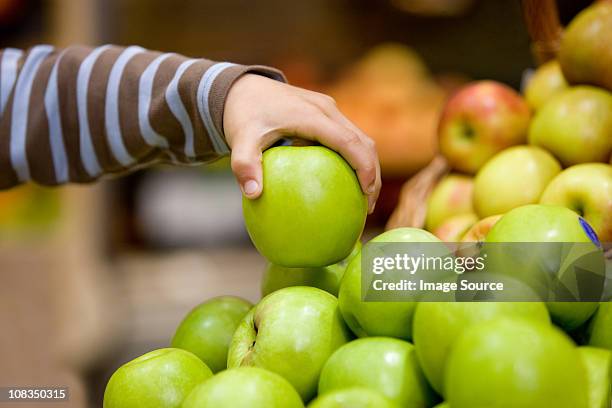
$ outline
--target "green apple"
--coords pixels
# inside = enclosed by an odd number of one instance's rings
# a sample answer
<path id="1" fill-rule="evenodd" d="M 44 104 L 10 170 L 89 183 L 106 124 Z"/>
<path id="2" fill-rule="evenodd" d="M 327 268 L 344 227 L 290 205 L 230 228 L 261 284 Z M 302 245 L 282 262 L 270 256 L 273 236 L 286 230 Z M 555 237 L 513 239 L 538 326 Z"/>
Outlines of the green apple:
<path id="1" fill-rule="evenodd" d="M 568 336 L 553 326 L 516 318 L 489 321 L 470 327 L 457 339 L 449 356 L 445 374 L 445 394 L 451 408 L 479 408 L 492 407 L 505 408 L 528 407 L 588 408 L 588 394 L 587 375 L 577 348 Z"/>
<path id="2" fill-rule="evenodd" d="M 422 302 L 417 306 L 414 317 L 413 332 L 416 353 L 422 368 L 429 382 L 438 393 L 443 393 L 443 377 L 449 353 L 455 341 L 465 329 L 479 323 L 508 316 L 518 316 L 532 319 L 536 321 L 546 323 L 550 321 L 546 307 L 543 303 L 533 302 Z"/>
<path id="3" fill-rule="evenodd" d="M 446 242 L 459 242 L 461 239 L 467 232 L 478 220 L 478 215 L 471 213 L 456 215 L 449 218 L 445 221 L 433 231 L 434 235 Z"/>
<path id="4" fill-rule="evenodd" d="M 487 235 L 486 242 L 498 243 L 503 242 L 523 242 L 527 243 L 554 242 L 585 243 L 594 248 L 599 245 L 596 236 L 586 221 L 574 212 L 564 207 L 551 205 L 527 205 L 513 210 L 504 215 L 495 225 Z M 494 257 L 490 256 L 488 262 L 497 264 L 500 269 L 505 265 L 512 265 L 512 273 L 522 276 L 524 282 L 528 282 L 532 278 L 537 279 L 537 272 L 530 266 L 544 264 L 552 268 L 555 265 L 560 266 L 561 260 L 555 248 L 551 248 L 552 253 L 541 252 L 542 248 L 531 254 L 525 254 L 523 250 L 519 255 L 510 253 L 508 248 L 501 248 Z M 547 306 L 554 322 L 567 330 L 574 330 L 587 321 L 597 308 L 597 303 L 591 302 L 548 302 Z"/>
<path id="5" fill-rule="evenodd" d="M 184 401 L 182 408 L 298 408 L 304 408 L 302 400 L 297 392 L 286 379 L 270 371 L 255 367 L 240 367 L 224 371 L 207 380 L 195 388 Z"/>
<path id="6" fill-rule="evenodd" d="M 470 227 L 460 240 L 463 242 L 481 242 L 485 240 L 486 236 L 490 230 L 501 217 L 503 215 L 491 215 L 493 216 L 486 217 L 478 221 Z"/>
<path id="7" fill-rule="evenodd" d="M 583 242 L 598 245 L 596 238 L 592 234 L 585 221 L 575 212 L 561 206 L 555 205 L 532 204 L 519 207 L 503 215 L 487 234 L 486 242 Z"/>
<path id="8" fill-rule="evenodd" d="M 171 347 L 187 350 L 198 356 L 214 373 L 226 369 L 228 348 L 235 330 L 239 323 L 250 309 L 253 304 L 240 298 L 229 296 L 223 296 L 206 301 L 192 310 L 179 325 L 171 342 Z"/>
<path id="9" fill-rule="evenodd" d="M 450 408 L 449 404 L 447 402 L 443 402 L 439 404 L 434 407 L 435 408 Z"/>
<path id="10" fill-rule="evenodd" d="M 121 366 L 111 377 L 105 390 L 103 408 L 167 408 L 180 407 L 183 401 L 195 386 L 213 375 L 210 369 L 195 355 L 187 351 L 179 349 L 166 348 L 152 351 L 141 356 Z"/>
<path id="11" fill-rule="evenodd" d="M 586 368 L 587 378 L 589 386 L 589 408 L 610 408 L 612 401 L 611 389 L 612 379 L 612 352 L 608 350 L 594 347 L 579 347 L 578 350 Z"/>
<path id="12" fill-rule="evenodd" d="M 612 65 L 612 51 L 610 47 L 612 40 L 612 4 L 602 1 L 584 10 L 575 17 L 564 32 L 559 53 L 560 60 L 564 75 L 570 83 L 585 83 L 600 86 L 612 91 L 612 73 L 610 69 Z"/>
<path id="13" fill-rule="evenodd" d="M 331 391 L 321 395 L 309 404 L 307 408 L 399 408 L 398 406 L 385 397 L 380 393 L 371 389 L 363 387 L 351 387 Z"/>
<path id="14" fill-rule="evenodd" d="M 358 254 L 361 249 L 361 243 L 358 241 L 350 255 L 340 262 L 335 264 L 323 267 L 289 268 L 273 264 L 268 264 L 261 283 L 261 292 L 263 296 L 285 287 L 296 286 L 312 286 L 326 291 L 337 297 L 341 279 L 347 267 L 348 263 Z"/>
<path id="15" fill-rule="evenodd" d="M 399 406 L 406 407 L 430 407 L 438 400 L 435 394 L 428 384 L 418 364 L 413 345 L 403 340 L 383 337 L 370 337 L 353 341 L 339 348 L 329 359 L 322 370 L 319 382 L 319 393 L 323 395 L 330 391 L 356 386 L 369 388 L 379 392 Z"/>
<path id="16" fill-rule="evenodd" d="M 245 317 L 238 327 L 233 337 L 228 356 L 228 367 L 255 366 L 273 371 L 287 379 L 296 389 L 305 402 L 315 395 L 320 372 L 325 362 L 334 351 L 350 339 L 350 334 L 343 321 L 338 308 L 338 301 L 334 296 L 318 288 L 296 286 L 281 289 L 270 294 L 260 301 Z"/>
<path id="17" fill-rule="evenodd" d="M 321 146 L 280 146 L 266 150 L 263 154 L 263 193 L 258 199 L 252 200 L 243 197 L 243 211 L 247 230 L 257 250 L 272 263 L 287 267 L 317 267 L 331 265 L 347 257 L 358 240 L 364 226 L 367 210 L 367 200 L 361 189 L 355 172 L 341 156 L 331 150 Z"/>
<path id="18" fill-rule="evenodd" d="M 612 351 L 612 302 L 601 302 L 589 324 L 587 332 L 588 334 L 588 345 L 607 349 Z"/>
<path id="19" fill-rule="evenodd" d="M 529 143 L 547 149 L 567 167 L 576 164 L 590 162 L 606 162 L 612 150 L 612 94 L 605 90 L 589 86 L 575 86 L 554 97 L 537 112 L 529 128 Z"/>
<path id="20" fill-rule="evenodd" d="M 350 263 L 342 279 L 338 298 L 341 312 L 347 324 L 358 337 L 373 336 L 384 336 L 395 337 L 408 340 L 411 338 L 412 319 L 415 302 L 384 302 L 362 301 L 361 284 L 361 254 L 358 254 Z M 412 242 L 439 243 L 443 245 L 441 241 L 429 232 L 414 228 L 398 228 L 386 232 L 374 238 L 371 242 Z"/>
<path id="21" fill-rule="evenodd" d="M 553 60 L 544 64 L 537 69 L 528 81 L 525 90 L 525 98 L 528 104 L 534 111 L 539 109 L 552 97 L 567 89 L 568 84 L 562 73 L 560 65 L 557 60 Z"/>
<path id="22" fill-rule="evenodd" d="M 514 208 L 524 205 L 538 202 L 542 193 L 547 185 L 561 170 L 561 166 L 551 154 L 541 148 L 533 146 L 516 146 L 503 151 L 495 156 L 484 165 L 476 175 L 474 189 L 474 203 L 477 214 L 482 218 L 505 213 Z"/>
<path id="23" fill-rule="evenodd" d="M 474 212 L 472 203 L 473 183 L 472 177 L 456 174 L 450 174 L 442 179 L 435 187 L 428 199 L 427 204 L 427 210 L 425 226 L 427 230 L 433 231 L 438 227 L 446 220 L 452 216 Z"/>
<path id="24" fill-rule="evenodd" d="M 595 231 L 600 239 L 605 242 L 612 241 L 612 165 L 600 163 L 588 163 L 573 166 L 564 170 L 552 180 L 545 190 L 540 200 L 541 204 L 551 204 L 564 206 L 573 210 L 585 218 Z"/>
<path id="25" fill-rule="evenodd" d="M 461 89 L 450 98 L 441 115 L 439 126 L 439 140 L 441 153 L 448 159 L 451 167 L 465 173 L 474 174 L 493 156 L 500 151 L 510 146 L 525 143 L 530 116 L 530 109 L 520 95 L 512 89 L 505 85 L 494 81 L 479 81 L 468 85 Z"/>

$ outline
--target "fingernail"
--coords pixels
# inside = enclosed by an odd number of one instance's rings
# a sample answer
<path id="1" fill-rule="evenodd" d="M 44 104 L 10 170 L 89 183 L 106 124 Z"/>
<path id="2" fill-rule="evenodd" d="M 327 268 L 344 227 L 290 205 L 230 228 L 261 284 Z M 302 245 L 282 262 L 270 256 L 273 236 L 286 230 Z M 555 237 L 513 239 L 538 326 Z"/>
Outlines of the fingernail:
<path id="1" fill-rule="evenodd" d="M 375 182 L 373 182 L 373 183 L 369 185 L 366 191 L 367 194 L 371 194 L 374 193 L 376 186 Z"/>
<path id="2" fill-rule="evenodd" d="M 258 183 L 254 180 L 249 180 L 244 184 L 243 189 L 244 193 L 248 196 L 250 196 L 254 194 L 258 191 Z"/>

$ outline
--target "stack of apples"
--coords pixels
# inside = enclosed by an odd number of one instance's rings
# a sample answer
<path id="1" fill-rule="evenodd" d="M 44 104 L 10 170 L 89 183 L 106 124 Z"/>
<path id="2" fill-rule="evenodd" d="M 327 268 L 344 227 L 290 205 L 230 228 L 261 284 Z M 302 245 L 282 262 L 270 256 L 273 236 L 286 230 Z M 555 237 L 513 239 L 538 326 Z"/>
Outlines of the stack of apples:
<path id="1" fill-rule="evenodd" d="M 154 350 L 120 367 L 109 380 L 104 397 L 104 408 L 208 408 L 240 407 L 383 408 L 610 408 L 612 367 L 612 303 L 475 302 L 369 302 L 361 297 L 362 270 L 360 237 L 368 208 L 354 171 L 339 155 L 321 146 L 284 146 L 268 149 L 263 156 L 264 192 L 259 199 L 242 201 L 247 229 L 258 251 L 270 261 L 262 283 L 262 299 L 256 304 L 229 295 L 211 299 L 194 308 L 179 325 L 167 348 Z M 469 85 L 449 100 L 439 126 L 441 147 L 455 171 L 436 187 L 428 203 L 427 229 L 397 228 L 375 237 L 373 242 L 427 243 L 444 246 L 444 241 L 527 242 L 580 242 L 599 250 L 612 235 L 612 168 L 606 163 L 612 150 L 612 51 L 612 6 L 601 3 L 581 13 L 570 26 L 563 42 L 560 67 L 554 62 L 538 70 L 526 89 L 526 100 L 506 86 L 489 81 Z M 593 52 L 582 42 L 593 43 Z"/>
<path id="2" fill-rule="evenodd" d="M 492 81 L 480 81 L 467 85 L 449 99 L 442 113 L 439 125 L 440 151 L 447 159 L 453 171 L 436 186 L 429 199 L 425 227 L 444 241 L 483 241 L 487 232 L 502 215 L 518 207 L 531 204 L 558 205 L 571 209 L 586 219 L 604 243 L 612 240 L 612 97 L 612 49 L 609 45 L 612 40 L 612 4 L 603 2 L 585 10 L 572 21 L 564 35 L 558 58 L 543 65 L 527 80 L 523 96 L 503 84 Z"/>

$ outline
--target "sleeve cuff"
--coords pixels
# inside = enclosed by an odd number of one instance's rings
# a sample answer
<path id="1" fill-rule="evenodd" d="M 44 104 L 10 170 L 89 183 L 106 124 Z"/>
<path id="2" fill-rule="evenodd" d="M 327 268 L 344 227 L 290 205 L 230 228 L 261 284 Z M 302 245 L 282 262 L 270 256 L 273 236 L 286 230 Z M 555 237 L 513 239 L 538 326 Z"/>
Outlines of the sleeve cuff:
<path id="1" fill-rule="evenodd" d="M 247 66 L 228 63 L 216 63 L 207 70 L 202 78 L 198 90 L 198 102 L 200 114 L 210 137 L 216 152 L 221 155 L 226 155 L 230 151 L 225 139 L 223 132 L 223 117 L 225 102 L 230 89 L 233 84 L 238 78 L 247 73 L 252 73 L 265 76 L 278 81 L 287 82 L 285 76 L 279 71 L 275 69 L 263 66 Z"/>

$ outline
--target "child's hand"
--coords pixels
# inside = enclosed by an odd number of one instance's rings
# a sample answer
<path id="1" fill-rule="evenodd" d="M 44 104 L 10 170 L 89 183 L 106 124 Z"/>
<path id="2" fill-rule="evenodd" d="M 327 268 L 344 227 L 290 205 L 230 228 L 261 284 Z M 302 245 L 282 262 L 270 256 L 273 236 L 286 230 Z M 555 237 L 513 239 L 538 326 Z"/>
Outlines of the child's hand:
<path id="1" fill-rule="evenodd" d="M 337 108 L 332 98 L 322 94 L 291 86 L 259 75 L 247 74 L 234 83 L 226 100 L 223 122 L 225 137 L 231 149 L 231 166 L 244 194 L 251 199 L 257 198 L 262 192 L 262 168 L 261 164 L 262 152 L 282 137 L 292 136 L 315 141 L 340 153 L 355 170 L 363 191 L 368 196 L 369 212 L 372 212 L 381 186 L 380 169 L 374 142 L 346 118 Z"/>

